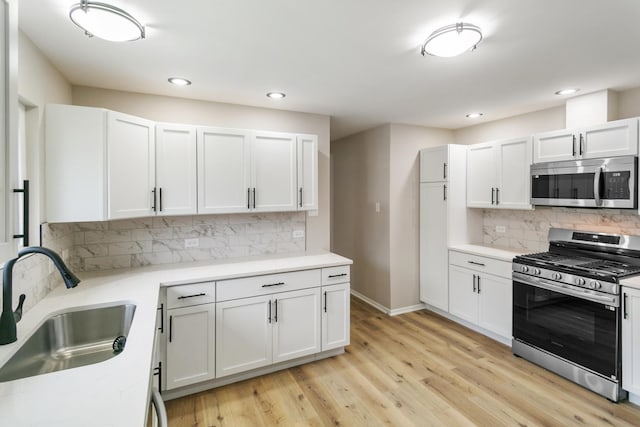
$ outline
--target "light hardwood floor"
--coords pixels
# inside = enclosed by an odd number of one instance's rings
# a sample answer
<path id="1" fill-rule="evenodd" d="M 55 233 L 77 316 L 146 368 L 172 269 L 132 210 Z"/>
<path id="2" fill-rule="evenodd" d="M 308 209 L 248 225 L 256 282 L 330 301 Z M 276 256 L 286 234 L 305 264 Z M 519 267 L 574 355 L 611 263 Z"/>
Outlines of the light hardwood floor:
<path id="1" fill-rule="evenodd" d="M 423 311 L 389 317 L 352 297 L 351 310 L 351 344 L 342 355 L 167 402 L 170 427 L 279 426 L 503 426 L 640 426 L 640 408 L 626 402 L 615 404 L 587 390 L 511 354 L 510 348 L 427 311 Z"/>

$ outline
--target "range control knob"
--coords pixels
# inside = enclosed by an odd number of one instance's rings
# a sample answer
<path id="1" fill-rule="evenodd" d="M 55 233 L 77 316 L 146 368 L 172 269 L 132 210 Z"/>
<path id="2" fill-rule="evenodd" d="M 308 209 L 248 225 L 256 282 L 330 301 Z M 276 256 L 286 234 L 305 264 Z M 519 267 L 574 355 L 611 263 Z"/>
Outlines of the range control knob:
<path id="1" fill-rule="evenodd" d="M 537 268 L 534 268 L 532 272 L 533 272 L 534 275 L 539 275 L 541 274 L 541 270 Z"/>
<path id="2" fill-rule="evenodd" d="M 562 276 L 560 273 L 556 272 L 554 272 L 552 276 L 553 279 L 555 280 L 559 280 L 563 277 Z"/>
<path id="3" fill-rule="evenodd" d="M 521 266 L 521 270 L 523 273 L 527 273 L 529 271 L 529 267 L 527 266 Z"/>
<path id="4" fill-rule="evenodd" d="M 584 278 L 576 278 L 575 281 L 576 284 L 580 286 L 584 286 L 586 282 Z"/>
<path id="5" fill-rule="evenodd" d="M 593 281 L 589 283 L 589 287 L 592 289 L 600 289 L 602 286 L 600 282 L 596 281 Z"/>

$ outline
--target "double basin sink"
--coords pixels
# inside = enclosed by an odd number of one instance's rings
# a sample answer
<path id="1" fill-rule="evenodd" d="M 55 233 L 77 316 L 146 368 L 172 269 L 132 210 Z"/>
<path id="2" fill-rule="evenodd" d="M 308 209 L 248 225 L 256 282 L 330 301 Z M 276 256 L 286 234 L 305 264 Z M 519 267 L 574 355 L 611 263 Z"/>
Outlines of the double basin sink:
<path id="1" fill-rule="evenodd" d="M 0 382 L 4 382 L 98 363 L 115 357 L 124 351 L 126 341 L 133 319 L 136 307 L 134 304 L 122 304 L 104 307 L 87 309 L 76 309 L 49 317 L 24 343 L 0 370 Z"/>

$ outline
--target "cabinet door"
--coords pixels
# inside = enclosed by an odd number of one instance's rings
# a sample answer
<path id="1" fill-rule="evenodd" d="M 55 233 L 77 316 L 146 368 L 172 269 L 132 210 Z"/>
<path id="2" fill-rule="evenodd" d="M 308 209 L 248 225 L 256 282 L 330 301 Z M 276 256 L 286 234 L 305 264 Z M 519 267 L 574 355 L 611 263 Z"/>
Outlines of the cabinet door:
<path id="1" fill-rule="evenodd" d="M 435 182 L 448 180 L 448 146 L 443 146 L 431 149 L 425 149 L 420 151 L 420 182 Z"/>
<path id="2" fill-rule="evenodd" d="M 273 296 L 273 362 L 275 363 L 300 357 L 319 352 L 321 343 L 320 287 L 302 290 L 280 293 Z"/>
<path id="3" fill-rule="evenodd" d="M 157 211 L 158 215 L 174 215 L 195 214 L 197 209 L 196 182 L 197 178 L 196 157 L 196 132 L 194 127 L 181 125 L 164 124 L 156 126 L 156 175 Z"/>
<path id="4" fill-rule="evenodd" d="M 110 111 L 108 115 L 107 133 L 108 183 L 108 191 L 109 219 L 149 216 L 153 214 L 154 197 L 152 191 L 155 185 L 155 152 L 154 123 L 140 118 Z"/>
<path id="5" fill-rule="evenodd" d="M 449 312 L 458 317 L 476 324 L 478 317 L 478 307 L 477 294 L 475 290 L 475 281 L 478 274 L 477 272 L 455 266 L 449 266 Z"/>
<path id="6" fill-rule="evenodd" d="M 316 135 L 297 135 L 297 173 L 298 199 L 297 206 L 298 210 L 314 210 L 318 209 L 318 144 Z"/>
<path id="7" fill-rule="evenodd" d="M 512 281 L 507 279 L 491 275 L 480 275 L 476 282 L 477 283 L 478 305 L 478 325 L 508 339 L 512 337 Z"/>
<path id="8" fill-rule="evenodd" d="M 501 208 L 510 209 L 531 209 L 530 198 L 531 193 L 530 176 L 530 168 L 532 160 L 532 144 L 530 136 L 523 138 L 506 141 L 501 142 L 497 144 L 498 185 L 499 191 L 496 195 L 496 206 Z"/>
<path id="9" fill-rule="evenodd" d="M 468 147 L 467 155 L 467 207 L 495 207 L 495 203 L 496 173 L 496 161 L 495 146 L 492 144 L 479 144 Z"/>
<path id="10" fill-rule="evenodd" d="M 296 150 L 296 136 L 291 134 L 259 132 L 255 134 L 252 141 L 251 156 L 252 186 L 252 207 L 258 211 L 289 211 L 296 210 L 297 195 Z"/>
<path id="11" fill-rule="evenodd" d="M 322 337 L 321 350 L 323 351 L 335 348 L 344 347 L 350 343 L 350 283 L 340 284 L 322 287 Z"/>
<path id="12" fill-rule="evenodd" d="M 270 295 L 257 297 L 240 299 L 216 303 L 216 377 L 221 377 L 272 364 L 272 325 L 273 313 Z"/>
<path id="13" fill-rule="evenodd" d="M 167 381 L 166 386 L 167 390 L 215 378 L 215 304 L 205 304 L 190 307 L 168 310 L 169 331 L 166 348 L 166 375 Z"/>
<path id="14" fill-rule="evenodd" d="M 622 385 L 623 389 L 640 397 L 640 290 L 624 287 L 623 289 L 622 339 L 621 338 L 622 353 Z"/>
<path id="15" fill-rule="evenodd" d="M 446 183 L 420 183 L 420 190 L 420 300 L 423 302 L 448 312 L 448 248 L 447 231 L 448 227 L 447 220 Z"/>
<path id="16" fill-rule="evenodd" d="M 229 129 L 207 128 L 198 128 L 197 133 L 198 185 L 198 213 L 226 213 L 245 212 L 249 210 L 250 170 L 250 133 L 246 131 Z"/>
<path id="17" fill-rule="evenodd" d="M 573 130 L 560 130 L 556 131 L 538 134 L 533 136 L 533 162 L 536 163 L 556 161 L 569 160 L 574 159 L 578 153 L 577 141 Z"/>
<path id="18" fill-rule="evenodd" d="M 638 119 L 626 119 L 607 123 L 603 125 L 586 128 L 581 131 L 580 135 L 583 145 L 583 158 L 594 158 L 618 156 L 631 155 L 637 155 L 638 151 Z"/>

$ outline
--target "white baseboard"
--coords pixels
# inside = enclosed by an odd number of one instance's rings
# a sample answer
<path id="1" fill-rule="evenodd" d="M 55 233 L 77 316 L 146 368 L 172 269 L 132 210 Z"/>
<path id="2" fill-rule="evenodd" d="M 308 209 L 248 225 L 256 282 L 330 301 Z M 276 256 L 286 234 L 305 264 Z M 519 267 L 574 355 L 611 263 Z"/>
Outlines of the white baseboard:
<path id="1" fill-rule="evenodd" d="M 408 306 L 394 309 L 390 309 L 386 307 L 372 299 L 358 292 L 351 288 L 351 294 L 355 297 L 361 300 L 375 308 L 380 311 L 390 316 L 394 316 L 411 312 L 421 310 L 426 308 L 426 304 L 417 304 L 412 306 Z"/>

